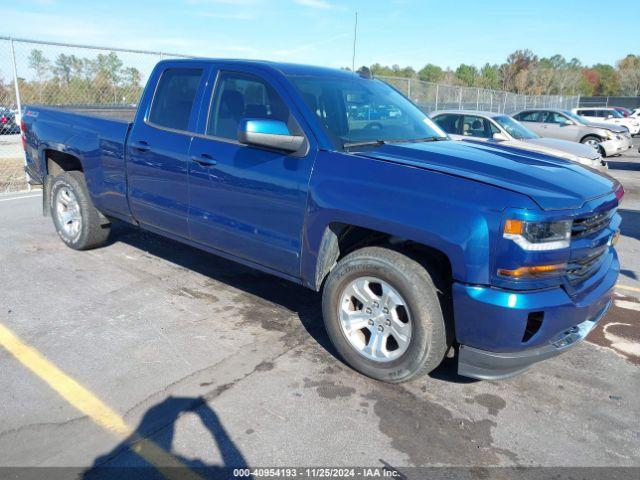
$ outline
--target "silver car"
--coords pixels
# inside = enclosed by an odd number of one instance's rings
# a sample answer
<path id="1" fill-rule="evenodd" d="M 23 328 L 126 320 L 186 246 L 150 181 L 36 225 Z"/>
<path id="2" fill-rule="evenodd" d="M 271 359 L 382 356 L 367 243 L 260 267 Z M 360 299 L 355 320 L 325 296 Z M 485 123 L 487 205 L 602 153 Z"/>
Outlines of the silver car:
<path id="1" fill-rule="evenodd" d="M 464 140 L 490 142 L 497 142 L 504 145 L 554 156 L 577 162 L 598 170 L 605 170 L 607 165 L 598 151 L 589 146 L 574 142 L 549 138 L 543 138 L 529 130 L 517 121 L 505 114 L 489 112 L 448 110 L 434 112 L 429 115 L 453 140 Z"/>
<path id="2" fill-rule="evenodd" d="M 633 146 L 631 136 L 627 128 L 620 125 L 591 122 L 567 110 L 544 108 L 524 110 L 512 116 L 534 132 L 543 137 L 548 137 L 583 143 L 599 150 L 605 156 L 609 156 L 623 153 Z"/>

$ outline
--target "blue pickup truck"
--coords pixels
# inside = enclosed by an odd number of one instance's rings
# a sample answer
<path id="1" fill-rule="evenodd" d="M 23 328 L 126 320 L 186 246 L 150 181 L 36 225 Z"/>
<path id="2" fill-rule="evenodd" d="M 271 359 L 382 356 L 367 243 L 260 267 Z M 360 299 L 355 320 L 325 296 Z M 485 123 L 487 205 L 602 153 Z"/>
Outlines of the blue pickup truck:
<path id="1" fill-rule="evenodd" d="M 110 112 L 110 118 L 30 105 L 23 116 L 22 132 L 30 178 L 44 185 L 44 204 L 62 241 L 77 250 L 99 247 L 107 238 L 114 218 L 320 291 L 325 327 L 337 351 L 355 370 L 388 383 L 412 380 L 435 369 L 446 356 L 457 356 L 459 375 L 483 379 L 501 379 L 520 373 L 537 361 L 559 354 L 583 339 L 607 311 L 620 266 L 614 248 L 621 222 L 616 208 L 625 190 L 616 180 L 566 160 L 502 146 L 454 142 L 408 99 L 383 82 L 347 71 L 258 61 L 202 60 L 162 60 L 153 71 L 136 112 Z M 373 118 L 351 113 L 383 109 L 395 113 Z"/>

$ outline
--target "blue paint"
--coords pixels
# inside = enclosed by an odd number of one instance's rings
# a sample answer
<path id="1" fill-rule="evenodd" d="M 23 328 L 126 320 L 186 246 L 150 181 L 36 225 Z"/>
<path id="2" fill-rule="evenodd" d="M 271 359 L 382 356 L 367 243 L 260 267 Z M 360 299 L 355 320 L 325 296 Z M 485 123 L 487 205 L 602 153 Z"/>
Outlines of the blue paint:
<path id="1" fill-rule="evenodd" d="M 339 223 L 371 229 L 431 247 L 445 254 L 451 264 L 456 340 L 467 345 L 492 351 L 516 351 L 547 342 L 562 330 L 588 318 L 608 301 L 620 267 L 614 249 L 605 245 L 621 224 L 617 213 L 605 230 L 573 241 L 570 248 L 551 252 L 530 252 L 501 237 L 506 218 L 538 221 L 573 219 L 617 207 L 617 181 L 553 157 L 501 147 L 458 142 L 397 143 L 346 151 L 338 148 L 318 117 L 288 78 L 293 75 L 310 75 L 331 78 L 354 78 L 352 73 L 322 68 L 264 62 L 221 60 L 172 60 L 159 63 L 150 78 L 133 123 L 86 116 L 43 107 L 26 107 L 27 166 L 39 178 L 47 174 L 44 158 L 47 150 L 63 151 L 81 160 L 93 202 L 102 212 L 290 280 L 314 287 L 321 240 L 329 225 Z M 233 139 L 208 136 L 209 109 L 217 78 L 221 71 L 254 75 L 269 84 L 286 105 L 309 146 L 305 153 L 296 155 L 244 145 Z M 157 81 L 165 68 L 202 68 L 203 78 L 185 132 L 162 129 L 146 122 Z M 569 262 L 588 255 L 604 245 L 607 250 L 596 272 L 583 282 L 571 284 L 564 278 L 521 282 L 497 277 L 497 268 L 515 269 L 521 266 Z M 290 134 L 291 125 L 263 118 L 244 118 L 239 125 L 255 133 Z M 525 346 L 521 341 L 528 313 L 539 311 L 545 314 L 542 328 Z M 150 147 L 145 152 L 137 148 L 144 142 Z"/>

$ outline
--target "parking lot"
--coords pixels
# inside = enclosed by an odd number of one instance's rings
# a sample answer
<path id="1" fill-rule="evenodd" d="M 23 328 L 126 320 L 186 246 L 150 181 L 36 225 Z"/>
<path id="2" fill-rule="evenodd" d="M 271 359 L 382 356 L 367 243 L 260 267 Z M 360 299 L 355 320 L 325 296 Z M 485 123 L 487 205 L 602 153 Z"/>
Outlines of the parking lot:
<path id="1" fill-rule="evenodd" d="M 623 182 L 627 192 L 620 210 L 624 220 L 619 247 L 622 269 L 613 309 L 584 343 L 562 356 L 543 362 L 517 378 L 499 382 L 473 381 L 457 376 L 451 359 L 425 379 L 398 386 L 379 383 L 355 373 L 335 357 L 323 330 L 319 294 L 145 232 L 117 224 L 108 247 L 80 253 L 63 246 L 48 219 L 41 216 L 41 196 L 36 192 L 0 196 L 0 279 L 0 438 L 0 466 L 65 467 L 175 465 L 225 467 L 344 466 L 392 466 L 402 472 L 412 466 L 593 466 L 640 467 L 640 156 L 635 148 L 630 154 L 610 159 L 611 174 Z"/>

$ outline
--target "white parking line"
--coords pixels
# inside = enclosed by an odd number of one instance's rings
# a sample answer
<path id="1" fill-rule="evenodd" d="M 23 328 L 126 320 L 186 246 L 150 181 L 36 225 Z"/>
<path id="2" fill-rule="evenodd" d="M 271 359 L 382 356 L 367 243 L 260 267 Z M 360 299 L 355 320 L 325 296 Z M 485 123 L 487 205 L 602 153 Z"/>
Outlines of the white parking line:
<path id="1" fill-rule="evenodd" d="M 8 198 L 3 198 L 5 199 L 0 198 L 0 202 L 4 202 L 9 201 L 23 199 L 35 197 L 39 197 L 42 195 L 40 194 L 35 194 L 33 195 L 28 195 L 16 197 Z"/>

